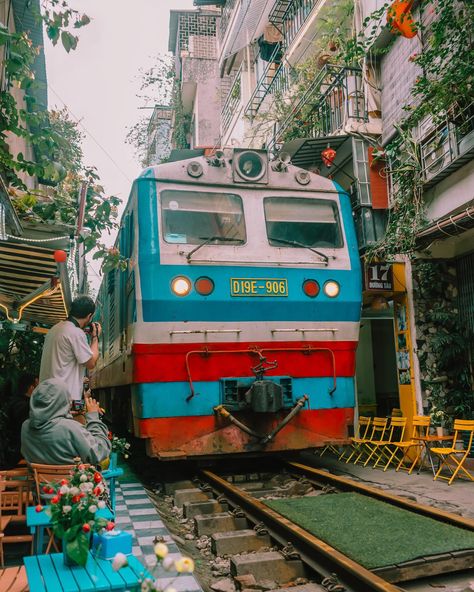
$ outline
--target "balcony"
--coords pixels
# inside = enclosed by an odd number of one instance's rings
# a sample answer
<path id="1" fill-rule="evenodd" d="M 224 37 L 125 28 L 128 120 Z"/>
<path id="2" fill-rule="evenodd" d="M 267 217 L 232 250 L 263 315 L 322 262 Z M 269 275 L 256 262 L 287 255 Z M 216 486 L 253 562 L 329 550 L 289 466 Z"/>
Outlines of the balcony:
<path id="1" fill-rule="evenodd" d="M 420 154 L 423 177 L 426 189 L 436 184 L 469 161 L 474 157 L 474 101 L 462 108 L 452 108 L 442 124 L 427 126 L 425 133 L 419 133 Z"/>
<path id="2" fill-rule="evenodd" d="M 269 16 L 269 21 L 281 31 L 284 37 L 285 48 L 289 47 L 306 21 L 316 3 L 316 0 L 277 0 Z"/>
<path id="3" fill-rule="evenodd" d="M 227 28 L 231 19 L 232 14 L 235 6 L 238 0 L 227 0 L 222 8 L 220 23 L 218 28 L 219 42 L 221 45 L 226 34 Z"/>
<path id="4" fill-rule="evenodd" d="M 242 64 L 235 75 L 235 76 L 227 96 L 223 107 L 221 111 L 222 136 L 226 133 L 231 123 L 233 118 L 236 113 L 241 102 L 241 88 Z"/>
<path id="5" fill-rule="evenodd" d="M 274 51 L 263 72 L 255 88 L 245 109 L 244 115 L 252 120 L 258 112 L 266 97 L 271 94 L 281 93 L 282 94 L 289 90 L 291 82 L 291 68 L 285 63 L 281 62 L 281 46 L 277 44 Z"/>
<path id="6" fill-rule="evenodd" d="M 277 151 L 285 141 L 295 138 L 319 138 L 344 134 L 344 128 L 351 121 L 364 122 L 368 120 L 362 84 L 361 69 L 353 67 L 345 67 L 326 65 L 320 72 L 308 89 L 293 107 L 285 119 L 277 123 L 274 135 L 268 146 L 270 150 Z"/>

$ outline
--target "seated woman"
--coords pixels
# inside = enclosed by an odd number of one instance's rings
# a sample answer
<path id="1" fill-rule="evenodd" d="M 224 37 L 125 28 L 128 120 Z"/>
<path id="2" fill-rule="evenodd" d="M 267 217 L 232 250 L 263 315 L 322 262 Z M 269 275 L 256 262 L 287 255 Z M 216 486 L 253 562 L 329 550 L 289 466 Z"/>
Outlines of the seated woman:
<path id="1" fill-rule="evenodd" d="M 70 412 L 70 397 L 66 384 L 58 379 L 49 379 L 40 383 L 31 396 L 29 419 L 23 423 L 21 434 L 22 453 L 27 462 L 56 465 L 73 464 L 78 457 L 85 463 L 97 464 L 109 456 L 111 449 L 111 443 L 108 437 L 108 428 L 99 418 L 99 404 L 92 398 L 86 399 L 86 426 L 82 425 L 73 419 Z"/>

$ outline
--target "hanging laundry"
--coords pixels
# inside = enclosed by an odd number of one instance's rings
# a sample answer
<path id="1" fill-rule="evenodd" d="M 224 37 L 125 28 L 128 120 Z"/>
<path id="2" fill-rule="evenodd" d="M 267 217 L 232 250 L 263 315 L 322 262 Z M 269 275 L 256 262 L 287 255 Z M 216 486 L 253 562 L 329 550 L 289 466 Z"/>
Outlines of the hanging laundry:
<path id="1" fill-rule="evenodd" d="M 259 53 L 262 60 L 267 62 L 280 63 L 282 58 L 283 53 L 281 49 L 281 43 L 270 43 L 265 40 L 263 35 L 258 38 L 257 42 L 259 47 Z"/>

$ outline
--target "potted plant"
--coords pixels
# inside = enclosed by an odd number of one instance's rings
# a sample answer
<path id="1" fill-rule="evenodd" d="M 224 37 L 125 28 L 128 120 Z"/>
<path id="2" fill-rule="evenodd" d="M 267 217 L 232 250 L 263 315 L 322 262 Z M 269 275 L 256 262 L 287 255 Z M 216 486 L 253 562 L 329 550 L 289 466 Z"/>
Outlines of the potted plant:
<path id="1" fill-rule="evenodd" d="M 110 462 L 108 468 L 110 469 L 114 469 L 117 467 L 118 455 L 121 454 L 125 460 L 129 458 L 131 445 L 125 438 L 121 438 L 112 434 L 110 431 L 108 436 L 111 441 L 112 447 L 110 455 Z"/>
<path id="2" fill-rule="evenodd" d="M 431 425 L 435 429 L 438 436 L 442 436 L 446 435 L 447 431 L 447 427 L 450 422 L 450 418 L 448 414 L 442 409 L 434 405 L 433 404 L 430 411 Z"/>
<path id="3" fill-rule="evenodd" d="M 109 526 L 106 519 L 97 517 L 97 510 L 105 508 L 106 504 L 105 500 L 106 490 L 101 474 L 93 467 L 82 464 L 77 464 L 69 479 L 63 479 L 57 484 L 43 485 L 43 492 L 47 494 L 54 494 L 50 502 L 51 524 L 54 535 L 63 542 L 64 563 L 85 566 L 88 556 L 91 534 Z"/>

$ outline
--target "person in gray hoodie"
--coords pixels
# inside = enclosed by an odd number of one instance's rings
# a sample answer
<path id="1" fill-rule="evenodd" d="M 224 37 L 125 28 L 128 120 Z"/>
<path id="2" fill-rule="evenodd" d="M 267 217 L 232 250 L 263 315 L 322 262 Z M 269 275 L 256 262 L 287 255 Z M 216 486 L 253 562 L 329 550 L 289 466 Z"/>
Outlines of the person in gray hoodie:
<path id="1" fill-rule="evenodd" d="M 111 443 L 108 437 L 108 428 L 99 418 L 99 404 L 92 398 L 86 399 L 86 426 L 82 425 L 73 419 L 70 413 L 70 397 L 66 384 L 58 379 L 49 379 L 40 383 L 33 392 L 30 402 L 30 418 L 23 423 L 21 431 L 21 451 L 27 462 L 58 465 L 73 464 L 78 457 L 85 463 L 97 464 L 109 456 L 111 449 Z"/>

